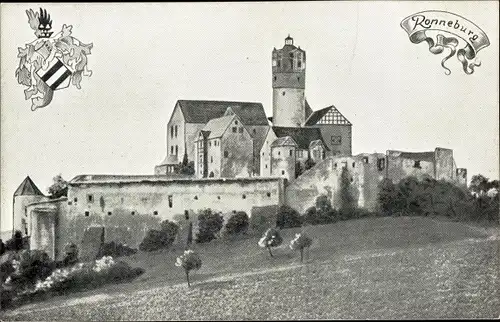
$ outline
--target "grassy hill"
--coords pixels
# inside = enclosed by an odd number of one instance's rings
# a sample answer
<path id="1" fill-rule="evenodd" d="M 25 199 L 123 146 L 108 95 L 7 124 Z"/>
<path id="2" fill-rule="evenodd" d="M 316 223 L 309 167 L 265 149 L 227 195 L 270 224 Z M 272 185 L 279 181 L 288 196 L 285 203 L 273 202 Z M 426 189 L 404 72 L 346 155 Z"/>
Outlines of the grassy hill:
<path id="1" fill-rule="evenodd" d="M 150 253 L 140 253 L 124 259 L 132 265 L 145 268 L 147 272 L 133 282 L 108 286 L 92 291 L 53 298 L 47 301 L 23 306 L 11 311 L 7 311 L 2 320 L 108 320 L 241 319 L 378 318 L 399 319 L 422 318 L 497 318 L 500 314 L 500 243 L 497 228 L 487 229 L 444 220 L 418 217 L 360 219 L 304 228 L 315 240 L 302 265 L 298 255 L 288 248 L 288 243 L 300 229 L 283 230 L 284 244 L 274 251 L 274 258 L 257 246 L 258 237 L 230 242 L 217 241 L 195 246 L 203 261 L 203 267 L 192 275 L 192 288 L 187 288 L 183 271 L 174 266 L 175 259 L 182 251 L 161 251 Z"/>

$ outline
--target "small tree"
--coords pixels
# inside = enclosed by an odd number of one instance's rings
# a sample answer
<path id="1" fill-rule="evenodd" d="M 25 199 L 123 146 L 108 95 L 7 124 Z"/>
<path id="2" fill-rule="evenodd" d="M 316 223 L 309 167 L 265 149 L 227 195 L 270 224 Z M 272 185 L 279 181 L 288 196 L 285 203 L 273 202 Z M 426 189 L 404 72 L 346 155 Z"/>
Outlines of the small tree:
<path id="1" fill-rule="evenodd" d="M 271 257 L 273 257 L 273 255 L 271 249 L 272 247 L 276 247 L 282 244 L 283 239 L 280 234 L 278 230 L 274 228 L 269 228 L 263 235 L 261 239 L 259 240 L 258 245 L 263 248 L 267 248 Z"/>
<path id="2" fill-rule="evenodd" d="M 18 251 L 22 249 L 23 249 L 24 243 L 23 237 L 22 236 L 22 232 L 18 230 L 16 230 L 13 237 L 11 239 L 7 240 L 5 244 L 6 250 L 12 250 L 17 252 Z"/>
<path id="3" fill-rule="evenodd" d="M 298 233 L 300 234 L 296 234 L 295 238 L 290 242 L 290 248 L 293 250 L 298 250 L 300 251 L 301 259 L 301 264 L 303 261 L 303 253 L 305 248 L 309 248 L 312 244 L 312 239 L 309 237 L 304 233 Z"/>
<path id="4" fill-rule="evenodd" d="M 178 257 L 177 258 L 175 265 L 184 269 L 186 276 L 188 287 L 190 287 L 190 283 L 189 276 L 190 271 L 194 269 L 197 270 L 202 267 L 202 263 L 201 259 L 197 253 L 196 253 L 192 250 L 189 249 L 184 251 L 184 254 Z"/>
<path id="5" fill-rule="evenodd" d="M 308 170 L 314 166 L 315 164 L 314 160 L 311 157 L 309 153 L 308 156 L 308 157 L 305 162 L 304 167 L 305 165 L 305 170 Z"/>
<path id="6" fill-rule="evenodd" d="M 72 265 L 78 262 L 78 248 L 76 244 L 72 243 L 67 243 L 64 248 L 64 252 L 63 265 L 66 266 Z"/>
<path id="7" fill-rule="evenodd" d="M 57 174 L 53 179 L 53 183 L 48 189 L 48 193 L 50 194 L 50 198 L 59 198 L 63 196 L 67 196 L 68 185 L 67 181 L 63 179 L 61 174 Z"/>

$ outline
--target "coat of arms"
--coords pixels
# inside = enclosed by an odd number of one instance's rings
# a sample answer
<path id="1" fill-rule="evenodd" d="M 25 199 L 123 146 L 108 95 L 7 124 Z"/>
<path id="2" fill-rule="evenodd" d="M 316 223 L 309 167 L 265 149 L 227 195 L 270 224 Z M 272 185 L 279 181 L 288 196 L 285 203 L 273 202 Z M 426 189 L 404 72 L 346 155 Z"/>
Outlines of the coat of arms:
<path id="1" fill-rule="evenodd" d="M 51 18 L 45 9 L 40 8 L 40 12 L 35 12 L 31 9 L 26 11 L 30 25 L 38 39 L 26 44 L 24 48 L 20 47 L 17 57 L 21 59 L 15 73 L 18 83 L 27 87 L 24 92 L 26 100 L 31 98 L 32 103 L 31 110 L 47 106 L 52 100 L 54 91 L 66 88 L 71 84 L 80 89 L 82 76 L 91 76 L 92 72 L 87 67 L 87 56 L 91 54 L 93 43 L 85 44 L 72 36 L 72 26 L 63 25 L 61 31 L 53 36 Z"/>

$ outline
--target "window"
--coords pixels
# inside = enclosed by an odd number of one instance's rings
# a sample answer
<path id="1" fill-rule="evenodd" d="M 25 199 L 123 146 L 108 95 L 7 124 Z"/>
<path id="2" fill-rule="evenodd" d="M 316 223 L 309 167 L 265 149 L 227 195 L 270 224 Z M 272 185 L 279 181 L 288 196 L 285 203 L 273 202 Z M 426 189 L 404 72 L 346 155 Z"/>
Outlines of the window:
<path id="1" fill-rule="evenodd" d="M 350 181 L 353 182 L 354 181 L 352 177 L 351 177 Z"/>
<path id="2" fill-rule="evenodd" d="M 175 125 L 175 137 L 179 136 L 178 135 L 178 127 L 179 126 Z"/>
<path id="3" fill-rule="evenodd" d="M 275 82 L 277 78 L 276 77 L 275 75 L 273 78 Z"/>
<path id="4" fill-rule="evenodd" d="M 337 163 L 336 164 L 335 162 L 334 167 L 337 168 Z"/>
<path id="5" fill-rule="evenodd" d="M 175 154 L 174 153 L 174 148 L 175 147 L 171 146 L 171 155 Z"/>
<path id="6" fill-rule="evenodd" d="M 303 152 L 304 151 L 300 150 L 298 152 L 298 157 L 301 158 L 303 157 Z"/>
<path id="7" fill-rule="evenodd" d="M 239 133 L 243 133 L 243 127 L 240 127 L 239 129 Z"/>
<path id="8" fill-rule="evenodd" d="M 85 211 L 85 215 L 87 218 L 90 214 L 90 212 L 89 211 Z"/>
<path id="9" fill-rule="evenodd" d="M 246 195 L 244 193 L 242 196 L 242 199 L 246 199 Z"/>
<path id="10" fill-rule="evenodd" d="M 279 157 L 280 155 L 280 151 L 279 150 L 277 154 L 278 154 Z"/>
<path id="11" fill-rule="evenodd" d="M 171 136 L 173 139 L 174 135 L 174 127 L 172 126 L 170 128 L 171 132 Z"/>
<path id="12" fill-rule="evenodd" d="M 133 211 L 132 210 L 131 215 L 135 215 L 135 211 Z"/>
<path id="13" fill-rule="evenodd" d="M 211 147 L 211 141 L 208 142 L 209 147 Z"/>
<path id="14" fill-rule="evenodd" d="M 189 220 L 189 211 L 187 210 L 184 211 L 185 219 L 188 220 Z"/>
<path id="15" fill-rule="evenodd" d="M 298 61 L 297 64 L 297 68 L 299 68 L 300 70 L 301 66 L 301 61 Z M 300 81 L 300 77 L 298 77 L 299 82 Z"/>
<path id="16" fill-rule="evenodd" d="M 74 200 L 75 204 L 78 200 L 77 197 L 75 197 Z"/>
<path id="17" fill-rule="evenodd" d="M 235 121 L 235 125 L 238 125 L 238 121 L 236 119 Z"/>
<path id="18" fill-rule="evenodd" d="M 353 162 L 352 165 L 353 168 L 355 168 L 355 162 Z"/>
<path id="19" fill-rule="evenodd" d="M 414 163 L 414 168 L 418 168 L 421 169 L 420 160 L 415 160 Z"/>
<path id="20" fill-rule="evenodd" d="M 226 159 L 229 155 L 228 151 L 226 149 L 224 152 L 224 156 Z"/>
<path id="21" fill-rule="evenodd" d="M 154 211 L 153 214 L 154 215 L 158 215 L 158 211 Z"/>
<path id="22" fill-rule="evenodd" d="M 340 145 L 341 143 L 341 136 L 331 136 L 331 143 L 334 145 Z"/>
<path id="23" fill-rule="evenodd" d="M 253 134 L 256 134 L 256 129 L 253 129 Z"/>
<path id="24" fill-rule="evenodd" d="M 284 169 L 283 171 L 282 169 L 282 175 L 286 174 L 285 173 Z"/>
<path id="25" fill-rule="evenodd" d="M 237 133 L 237 127 L 232 127 L 232 131 L 233 133 Z"/>
<path id="26" fill-rule="evenodd" d="M 195 195 L 194 200 L 198 200 L 198 196 L 196 196 Z"/>
<path id="27" fill-rule="evenodd" d="M 264 156 L 264 154 L 266 153 L 262 152 L 262 156 Z"/>
<path id="28" fill-rule="evenodd" d="M 109 216 L 113 215 L 112 214 L 111 210 L 110 212 L 109 210 L 107 214 L 109 215 L 107 216 Z"/>
<path id="29" fill-rule="evenodd" d="M 285 91 L 284 92 L 283 90 L 282 95 L 285 96 Z"/>
<path id="30" fill-rule="evenodd" d="M 211 163 L 213 163 L 213 157 L 212 156 L 210 157 Z"/>
<path id="31" fill-rule="evenodd" d="M 267 192 L 267 197 L 271 197 L 271 193 L 269 192 Z"/>
<path id="32" fill-rule="evenodd" d="M 293 156 L 293 150 L 290 150 L 289 152 L 290 156 Z"/>
<path id="33" fill-rule="evenodd" d="M 378 159 L 377 162 L 377 166 L 379 171 L 382 171 L 385 167 L 385 159 L 381 158 L 382 159 Z"/>
<path id="34" fill-rule="evenodd" d="M 175 148 L 175 155 L 178 155 L 178 145 L 176 145 Z"/>
<path id="35" fill-rule="evenodd" d="M 87 197 L 87 199 L 89 203 L 93 203 L 94 199 L 92 194 L 88 194 Z"/>
<path id="36" fill-rule="evenodd" d="M 363 157 L 363 162 L 365 163 L 369 163 L 369 161 L 368 157 L 364 156 L 366 157 Z"/>
<path id="37" fill-rule="evenodd" d="M 217 196 L 217 199 L 220 200 L 222 198 L 219 196 Z"/>
<path id="38" fill-rule="evenodd" d="M 22 219 L 22 225 L 26 236 L 27 234 L 28 236 L 28 229 L 27 224 L 25 219 Z"/>
<path id="39" fill-rule="evenodd" d="M 278 60 L 277 63 L 277 67 L 280 68 L 281 66 L 281 60 Z"/>
<path id="40" fill-rule="evenodd" d="M 170 195 L 169 194 L 168 199 L 169 208 L 172 208 L 173 204 L 173 197 L 174 196 Z"/>

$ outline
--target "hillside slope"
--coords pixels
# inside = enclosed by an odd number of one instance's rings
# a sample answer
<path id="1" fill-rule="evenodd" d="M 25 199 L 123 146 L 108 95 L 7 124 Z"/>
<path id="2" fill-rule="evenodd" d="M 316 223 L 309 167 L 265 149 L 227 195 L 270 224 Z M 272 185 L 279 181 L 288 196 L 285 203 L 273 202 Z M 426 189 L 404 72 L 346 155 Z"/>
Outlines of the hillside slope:
<path id="1" fill-rule="evenodd" d="M 54 298 L 49 301 L 27 305 L 5 313 L 4 320 L 64 320 L 225 319 L 390 318 L 497 318 L 500 314 L 500 293 L 499 272 L 500 245 L 498 229 L 483 229 L 459 223 L 419 217 L 399 217 L 352 220 L 329 225 L 306 227 L 307 232 L 316 239 L 306 258 L 306 263 L 300 264 L 298 256 L 287 247 L 297 229 L 283 230 L 285 244 L 275 251 L 275 258 L 269 258 L 268 253 L 257 247 L 257 238 L 227 243 L 218 241 L 196 247 L 203 259 L 203 268 L 193 274 L 193 285 L 189 290 L 185 284 L 183 272 L 173 265 L 175 258 L 180 252 L 159 252 L 152 254 L 141 253 L 126 259 L 131 265 L 145 267 L 146 273 L 132 283 L 114 285 L 89 292 Z"/>

